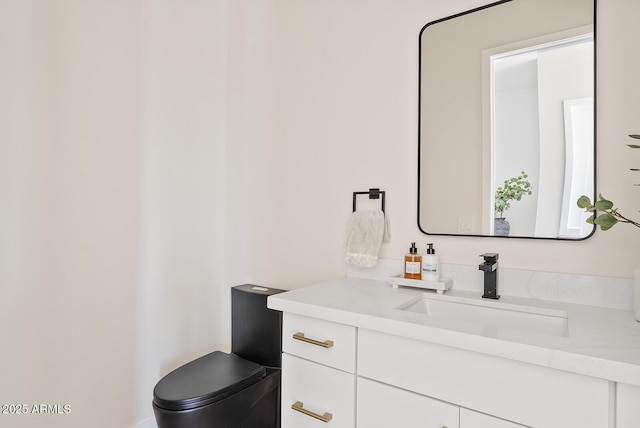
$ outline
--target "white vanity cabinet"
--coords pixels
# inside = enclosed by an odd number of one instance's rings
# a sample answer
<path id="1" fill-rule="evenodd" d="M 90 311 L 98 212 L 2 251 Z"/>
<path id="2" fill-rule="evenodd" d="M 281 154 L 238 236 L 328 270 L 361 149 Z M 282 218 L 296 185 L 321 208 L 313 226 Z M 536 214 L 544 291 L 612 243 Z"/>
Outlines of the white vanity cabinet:
<path id="1" fill-rule="evenodd" d="M 343 278 L 270 296 L 267 307 L 283 312 L 282 428 L 324 427 L 375 428 L 389 427 L 410 428 L 640 428 L 640 374 L 638 325 L 631 312 L 583 305 L 536 301 L 505 296 L 499 305 L 506 308 L 528 306 L 532 308 L 565 312 L 569 329 L 561 335 L 533 331 L 495 328 L 491 323 L 471 323 L 455 317 L 446 318 L 398 309 L 429 295 L 421 291 L 391 288 L 386 281 L 358 278 Z M 450 290 L 452 301 L 470 295 L 463 291 Z M 534 316 L 532 323 L 546 321 Z"/>
<path id="2" fill-rule="evenodd" d="M 407 428 L 513 428 L 525 426 L 552 428 L 578 427 L 583 428 L 601 428 L 609 426 L 609 381 L 418 340 L 308 317 L 285 313 L 283 319 L 282 428 L 311 428 L 320 427 L 343 428 L 380 428 L 392 426 Z M 629 404 L 618 410 L 621 420 L 636 420 L 635 391 L 622 390 L 628 397 Z"/>
<path id="3" fill-rule="evenodd" d="M 319 427 L 342 428 L 353 428 L 355 423 L 355 377 L 356 327 L 285 313 L 283 317 L 283 346 L 281 407 L 283 428 L 315 428 Z"/>

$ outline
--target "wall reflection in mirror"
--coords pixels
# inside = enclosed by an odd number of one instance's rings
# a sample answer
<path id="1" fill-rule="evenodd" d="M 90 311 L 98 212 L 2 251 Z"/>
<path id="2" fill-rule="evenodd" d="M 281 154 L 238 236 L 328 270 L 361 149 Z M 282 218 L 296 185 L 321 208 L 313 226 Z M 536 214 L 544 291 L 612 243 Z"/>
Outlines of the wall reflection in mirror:
<path id="1" fill-rule="evenodd" d="M 585 222 L 587 215 L 575 205 L 580 195 L 594 196 L 595 165 L 594 116 L 594 0 L 509 0 L 426 24 L 420 34 L 420 51 L 419 184 L 418 219 L 420 230 L 430 234 L 577 239 L 584 239 L 593 233 L 593 227 Z"/>

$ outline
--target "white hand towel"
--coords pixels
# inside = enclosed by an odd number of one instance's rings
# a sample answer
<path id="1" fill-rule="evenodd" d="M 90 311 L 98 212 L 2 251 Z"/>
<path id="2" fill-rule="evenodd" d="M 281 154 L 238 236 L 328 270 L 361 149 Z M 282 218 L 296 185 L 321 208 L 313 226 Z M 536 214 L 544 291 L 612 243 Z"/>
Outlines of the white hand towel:
<path id="1" fill-rule="evenodd" d="M 380 209 L 376 211 L 357 211 L 353 212 L 349 220 L 347 231 L 347 244 L 346 263 L 356 267 L 372 267 L 377 264 L 378 256 L 382 242 L 388 242 L 390 238 L 388 219 Z"/>

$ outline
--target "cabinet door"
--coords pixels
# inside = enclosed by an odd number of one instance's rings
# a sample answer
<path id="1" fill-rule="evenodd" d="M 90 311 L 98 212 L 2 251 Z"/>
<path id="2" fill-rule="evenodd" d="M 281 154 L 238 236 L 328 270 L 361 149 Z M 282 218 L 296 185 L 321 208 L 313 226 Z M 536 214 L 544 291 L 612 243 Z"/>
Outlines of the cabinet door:
<path id="1" fill-rule="evenodd" d="M 353 428 L 355 423 L 355 376 L 351 374 L 283 353 L 282 370 L 282 393 L 281 397 L 282 407 L 282 428 Z"/>
<path id="2" fill-rule="evenodd" d="M 358 332 L 358 344 L 357 365 L 358 375 L 464 407 L 474 409 L 528 426 L 550 428 L 603 428 L 609 425 L 609 382 L 605 380 L 484 354 L 360 328 Z"/>
<path id="3" fill-rule="evenodd" d="M 460 428 L 527 428 L 522 425 L 480 413 L 472 411 L 468 409 L 460 408 Z"/>
<path id="4" fill-rule="evenodd" d="M 359 377 L 357 381 L 357 428 L 388 428 L 392 427 L 411 428 L 459 428 L 459 408 L 456 406 L 364 378 Z"/>
<path id="5" fill-rule="evenodd" d="M 637 428 L 640 424 L 640 388 L 635 386 L 618 383 L 617 385 L 616 400 L 616 428 Z"/>

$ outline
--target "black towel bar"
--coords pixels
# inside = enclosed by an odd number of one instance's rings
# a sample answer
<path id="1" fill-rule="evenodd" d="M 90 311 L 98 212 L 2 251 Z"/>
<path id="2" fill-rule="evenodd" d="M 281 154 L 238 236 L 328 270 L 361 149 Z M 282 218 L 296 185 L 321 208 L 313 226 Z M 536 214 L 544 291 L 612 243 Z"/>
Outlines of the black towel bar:
<path id="1" fill-rule="evenodd" d="M 380 199 L 381 195 L 381 199 L 382 211 L 384 214 L 385 210 L 385 191 L 382 191 L 378 188 L 370 188 L 369 191 L 353 192 L 353 212 L 357 211 L 356 210 L 356 201 L 357 195 L 368 195 L 370 199 Z"/>

